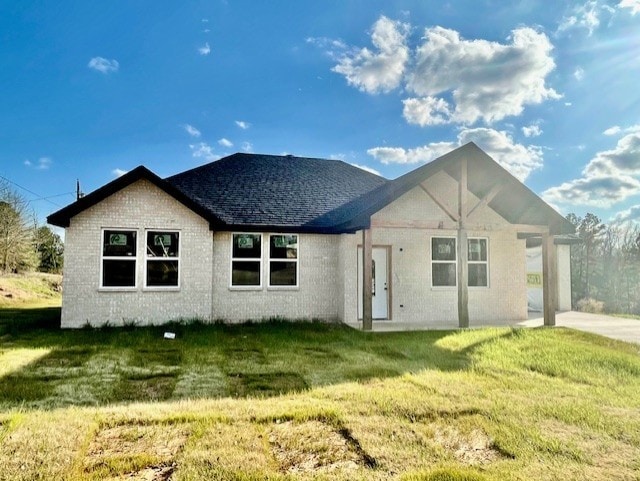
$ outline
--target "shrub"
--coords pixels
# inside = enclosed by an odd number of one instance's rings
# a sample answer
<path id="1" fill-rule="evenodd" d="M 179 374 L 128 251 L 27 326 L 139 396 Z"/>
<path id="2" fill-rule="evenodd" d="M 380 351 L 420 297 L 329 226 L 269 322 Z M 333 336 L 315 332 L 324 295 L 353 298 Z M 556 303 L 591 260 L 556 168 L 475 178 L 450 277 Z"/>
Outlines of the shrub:
<path id="1" fill-rule="evenodd" d="M 581 312 L 592 313 L 604 313 L 604 303 L 596 300 L 592 298 L 582 298 L 577 303 L 577 310 Z"/>

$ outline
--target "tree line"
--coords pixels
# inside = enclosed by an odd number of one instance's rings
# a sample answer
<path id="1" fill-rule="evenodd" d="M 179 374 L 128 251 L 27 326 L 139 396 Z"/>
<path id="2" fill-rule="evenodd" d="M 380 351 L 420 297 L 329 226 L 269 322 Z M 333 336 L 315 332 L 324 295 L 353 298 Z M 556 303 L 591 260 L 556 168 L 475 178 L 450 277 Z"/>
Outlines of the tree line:
<path id="1" fill-rule="evenodd" d="M 640 315 L 640 226 L 631 223 L 606 225 L 596 215 L 589 213 L 582 217 L 570 213 L 566 218 L 576 227 L 576 234 L 581 242 L 571 246 L 571 265 L 572 303 L 573 309 Z"/>
<path id="2" fill-rule="evenodd" d="M 22 196 L 5 181 L 0 181 L 0 273 L 18 273 L 37 270 L 42 272 L 61 273 L 63 262 L 63 244 L 61 238 L 47 226 L 39 226 L 36 217 L 27 200 Z"/>

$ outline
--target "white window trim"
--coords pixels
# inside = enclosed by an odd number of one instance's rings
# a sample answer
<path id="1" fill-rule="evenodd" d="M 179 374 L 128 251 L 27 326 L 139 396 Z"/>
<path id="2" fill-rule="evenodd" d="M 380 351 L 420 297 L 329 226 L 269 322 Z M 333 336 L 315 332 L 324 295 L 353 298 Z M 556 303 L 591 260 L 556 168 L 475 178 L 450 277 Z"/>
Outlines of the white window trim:
<path id="1" fill-rule="evenodd" d="M 143 247 L 144 251 L 143 279 L 144 277 L 143 289 L 147 291 L 156 291 L 179 290 L 181 286 L 181 261 L 182 247 L 181 243 L 182 235 L 180 230 L 156 228 L 149 228 L 144 231 Z M 178 261 L 178 284 L 175 286 L 149 286 L 147 276 L 147 262 L 157 262 L 159 261 Z M 150 232 L 173 233 L 178 233 L 178 257 L 153 257 L 148 255 L 147 246 L 147 234 Z"/>
<path id="2" fill-rule="evenodd" d="M 431 272 L 431 288 L 436 290 L 445 289 L 443 290 L 457 288 L 458 278 L 458 261 L 457 237 L 444 235 L 430 236 L 431 264 L 430 263 Z M 456 246 L 455 252 L 456 256 L 455 261 L 448 260 L 448 261 L 433 260 L 432 241 L 434 238 L 439 239 L 441 238 L 454 239 Z M 433 263 L 438 263 L 442 264 L 453 263 L 455 264 L 455 285 L 449 286 L 437 286 L 433 285 Z M 487 250 L 487 261 L 471 261 L 467 260 L 467 271 L 469 264 L 486 264 L 487 280 L 487 286 L 466 286 L 470 289 L 476 290 L 481 289 L 488 289 L 490 286 L 490 258 L 489 247 L 490 243 L 488 237 L 467 237 L 467 257 L 468 255 L 468 244 L 469 240 L 486 240 Z M 467 273 L 467 280 L 468 278 L 468 271 Z"/>
<path id="3" fill-rule="evenodd" d="M 468 260 L 466 264 L 485 264 L 486 266 L 487 282 L 486 286 L 467 286 L 471 289 L 488 289 L 490 286 L 490 243 L 488 237 L 469 237 L 468 240 L 485 240 L 486 244 L 487 260 L 485 261 L 472 261 Z M 467 276 L 468 279 L 468 273 Z"/>
<path id="4" fill-rule="evenodd" d="M 300 246 L 301 238 L 299 233 L 269 233 L 268 236 L 269 241 L 266 247 L 268 255 L 267 256 L 267 286 L 268 290 L 299 290 L 299 285 L 300 265 L 299 261 L 300 257 Z M 270 241 L 272 236 L 297 236 L 297 254 L 296 259 L 271 258 L 270 253 Z M 270 281 L 271 277 L 271 262 L 296 262 L 296 284 L 287 286 L 279 285 L 271 285 Z"/>
<path id="5" fill-rule="evenodd" d="M 138 261 L 139 239 L 139 230 L 135 228 L 121 227 L 102 227 L 100 235 L 100 250 L 99 283 L 99 291 L 133 291 L 138 289 L 138 273 L 139 265 Z M 124 260 L 136 263 L 135 264 L 134 273 L 134 286 L 103 286 L 104 264 L 104 260 Z M 136 237 L 135 256 L 104 256 L 104 241 L 105 231 L 134 232 L 136 233 Z"/>
<path id="6" fill-rule="evenodd" d="M 458 241 L 456 236 L 446 235 L 435 235 L 430 237 L 429 241 L 430 257 L 430 266 L 431 288 L 438 290 L 449 290 L 453 289 L 457 287 L 458 279 L 458 266 L 457 245 Z M 433 263 L 438 264 L 455 264 L 455 284 L 451 286 L 444 286 L 434 285 L 433 272 Z M 455 260 L 433 260 L 433 238 L 438 239 L 453 239 L 455 243 L 454 245 L 455 247 L 454 251 L 455 253 Z"/>
<path id="7" fill-rule="evenodd" d="M 236 290 L 244 291 L 251 290 L 263 290 L 263 260 L 265 256 L 265 252 L 264 237 L 263 233 L 251 232 L 231 232 L 230 252 L 229 273 L 229 290 Z M 253 285 L 249 286 L 243 285 L 233 285 L 233 265 L 234 261 L 259 261 L 259 278 L 260 282 L 259 285 Z M 261 254 L 260 258 L 233 258 L 234 236 L 239 235 L 245 235 L 247 234 L 256 235 L 260 236 L 261 250 Z"/>

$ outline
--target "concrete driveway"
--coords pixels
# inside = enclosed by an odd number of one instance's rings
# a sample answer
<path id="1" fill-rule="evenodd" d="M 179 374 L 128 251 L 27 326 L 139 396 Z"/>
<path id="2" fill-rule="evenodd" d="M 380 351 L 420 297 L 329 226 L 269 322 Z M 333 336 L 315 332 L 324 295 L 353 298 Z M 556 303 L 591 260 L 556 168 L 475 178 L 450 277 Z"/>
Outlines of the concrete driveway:
<path id="1" fill-rule="evenodd" d="M 611 338 L 628 342 L 640 344 L 640 320 L 616 317 L 599 314 L 594 314 L 572 311 L 557 313 L 556 318 L 556 325 L 597 334 Z M 543 316 L 537 317 L 530 316 L 530 320 L 521 324 L 529 326 L 539 326 L 543 325 Z"/>
<path id="2" fill-rule="evenodd" d="M 571 311 L 556 313 L 556 325 L 592 333 L 623 341 L 640 344 L 640 320 Z M 457 329 L 455 323 L 428 324 L 415 322 L 373 321 L 373 332 L 384 332 L 439 329 Z M 529 312 L 529 320 L 517 321 L 497 321 L 493 323 L 483 323 L 476 325 L 472 322 L 471 328 L 507 326 L 522 327 L 537 327 L 543 325 L 542 313 L 535 313 Z M 362 329 L 361 322 L 347 325 L 356 329 Z"/>

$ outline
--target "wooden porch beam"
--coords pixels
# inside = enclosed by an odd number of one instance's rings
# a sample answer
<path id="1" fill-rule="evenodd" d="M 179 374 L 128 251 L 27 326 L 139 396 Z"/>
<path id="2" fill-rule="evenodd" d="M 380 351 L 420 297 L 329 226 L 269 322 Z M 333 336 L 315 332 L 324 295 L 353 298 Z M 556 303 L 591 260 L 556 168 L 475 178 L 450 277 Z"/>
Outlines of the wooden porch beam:
<path id="1" fill-rule="evenodd" d="M 371 228 L 362 230 L 362 243 L 363 247 L 362 251 L 363 259 L 363 273 L 362 271 L 363 281 L 362 285 L 363 287 L 363 331 L 372 331 L 372 301 L 373 303 L 372 292 L 372 241 Z"/>
<path id="2" fill-rule="evenodd" d="M 554 244 L 554 237 L 547 233 L 542 236 L 542 251 L 543 273 L 543 302 L 544 326 L 555 326 L 556 321 L 555 317 L 557 304 L 556 299 L 557 295 L 556 282 L 557 277 L 556 268 L 556 248 Z"/>
<path id="3" fill-rule="evenodd" d="M 431 192 L 421 183 L 419 186 L 438 206 L 452 221 L 456 222 L 460 219 L 452 211 Z"/>
<path id="4" fill-rule="evenodd" d="M 460 179 L 458 187 L 458 219 L 457 246 L 458 268 L 458 312 L 459 328 L 465 328 L 469 327 L 468 297 L 468 239 L 466 222 L 468 213 L 467 206 L 468 195 L 467 158 L 462 158 L 460 165 Z"/>
<path id="5" fill-rule="evenodd" d="M 505 183 L 500 182 L 493 186 L 487 194 L 481 199 L 479 201 L 468 213 L 468 217 L 471 217 L 473 213 L 477 211 L 481 207 L 485 206 L 494 199 L 497 194 L 505 187 Z"/>
<path id="6" fill-rule="evenodd" d="M 458 229 L 458 223 L 438 221 L 426 221 L 384 220 L 375 218 L 371 220 L 371 227 L 382 228 L 419 229 L 430 230 L 449 230 L 454 231 Z M 548 226 L 519 224 L 466 224 L 466 228 L 468 232 L 481 231 L 505 231 L 540 236 L 545 233 L 550 232 Z"/>

